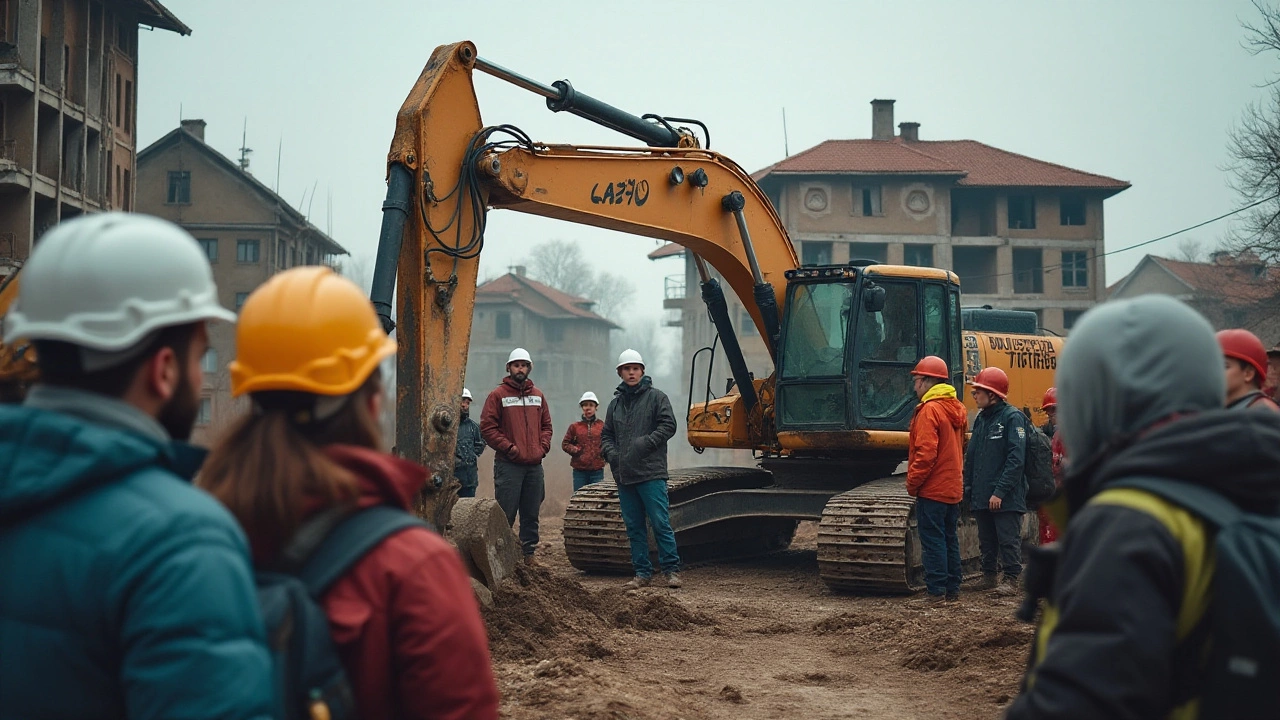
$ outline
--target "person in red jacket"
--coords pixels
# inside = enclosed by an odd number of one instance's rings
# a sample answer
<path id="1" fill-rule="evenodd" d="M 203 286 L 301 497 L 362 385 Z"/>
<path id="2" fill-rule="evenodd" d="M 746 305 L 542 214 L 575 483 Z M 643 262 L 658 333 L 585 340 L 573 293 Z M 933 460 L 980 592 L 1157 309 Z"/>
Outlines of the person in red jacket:
<path id="1" fill-rule="evenodd" d="M 597 418 L 598 399 L 594 392 L 586 391 L 580 400 L 582 415 L 581 420 L 570 425 L 562 441 L 562 450 L 571 456 L 571 463 L 574 493 L 588 484 L 603 481 L 605 463 L 601 450 L 601 433 L 604 423 Z"/>
<path id="2" fill-rule="evenodd" d="M 280 272 L 252 293 L 242 308 L 237 333 L 237 358 L 230 366 L 233 396 L 249 395 L 253 411 L 238 419 L 216 444 L 201 472 L 199 484 L 223 503 L 243 526 L 257 567 L 277 566 L 283 550 L 307 519 L 336 508 L 386 505 L 406 510 L 429 476 L 426 467 L 383 453 L 379 417 L 384 399 L 379 362 L 396 351 L 396 343 L 386 337 L 363 291 L 325 266 L 308 266 Z M 456 550 L 442 537 L 424 527 L 411 527 L 390 535 L 358 561 L 320 597 L 336 648 L 350 681 L 359 717 L 428 720 L 497 719 L 498 694 L 491 668 L 486 632 L 468 575 Z"/>
<path id="3" fill-rule="evenodd" d="M 520 519 L 519 536 L 526 561 L 531 562 L 539 541 L 539 519 L 540 507 L 545 497 L 545 485 L 542 461 L 551 448 L 552 426 L 549 408 L 544 396 L 529 377 L 533 364 L 529 354 L 524 348 L 516 348 L 511 352 L 506 368 L 509 374 L 488 396 L 482 409 L 480 425 L 481 435 L 485 442 L 495 450 L 494 474 L 495 496 L 509 523 L 514 525 L 518 512 Z"/>
<path id="4" fill-rule="evenodd" d="M 963 450 L 967 413 L 953 386 L 948 383 L 950 376 L 946 362 L 938 356 L 927 356 L 919 361 L 912 373 L 915 393 L 922 400 L 914 412 L 910 423 L 908 469 L 906 486 L 908 494 L 916 498 L 916 513 L 927 592 L 931 600 L 958 601 L 962 570 L 957 531 L 960 504 L 963 494 Z"/>
<path id="5" fill-rule="evenodd" d="M 1045 391 L 1042 401 L 1042 409 L 1048 416 L 1048 422 L 1039 429 L 1051 439 L 1051 454 L 1052 470 L 1056 484 L 1059 488 L 1062 482 L 1063 462 L 1065 455 L 1064 446 L 1058 431 L 1056 419 L 1057 407 L 1057 394 L 1056 387 L 1050 387 Z M 1039 534 L 1039 545 L 1046 545 L 1057 540 L 1058 532 L 1050 517 L 1046 508 L 1042 506 L 1037 511 Z"/>

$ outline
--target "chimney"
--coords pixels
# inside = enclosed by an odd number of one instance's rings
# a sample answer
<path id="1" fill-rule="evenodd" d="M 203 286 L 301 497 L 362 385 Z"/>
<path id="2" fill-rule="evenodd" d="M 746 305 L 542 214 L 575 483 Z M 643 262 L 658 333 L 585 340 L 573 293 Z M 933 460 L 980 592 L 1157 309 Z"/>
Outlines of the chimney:
<path id="1" fill-rule="evenodd" d="M 181 121 L 181 128 L 202 142 L 205 140 L 205 132 L 206 122 L 201 119 L 185 119 Z"/>
<path id="2" fill-rule="evenodd" d="M 517 265 L 512 268 L 515 275 L 522 277 L 526 277 L 526 266 L 522 265 Z"/>
<path id="3" fill-rule="evenodd" d="M 877 99 L 871 101 L 873 120 L 872 140 L 892 140 L 894 136 L 894 99 Z"/>
<path id="4" fill-rule="evenodd" d="M 901 137 L 904 142 L 917 142 L 919 139 L 919 131 L 920 123 L 916 122 L 903 122 L 898 125 Z"/>

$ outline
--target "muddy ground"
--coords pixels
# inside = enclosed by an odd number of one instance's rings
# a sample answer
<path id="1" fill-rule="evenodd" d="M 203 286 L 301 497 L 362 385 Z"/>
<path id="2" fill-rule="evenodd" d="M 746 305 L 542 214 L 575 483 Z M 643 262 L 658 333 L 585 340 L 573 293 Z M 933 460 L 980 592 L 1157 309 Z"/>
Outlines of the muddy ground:
<path id="1" fill-rule="evenodd" d="M 934 606 L 917 599 L 844 596 L 830 593 L 817 577 L 815 525 L 803 523 L 791 550 L 754 560 L 689 568 L 682 590 L 651 588 L 629 594 L 619 589 L 625 578 L 584 576 L 570 566 L 564 554 L 558 516 L 545 512 L 539 568 L 521 569 L 519 581 L 497 596 L 497 607 L 487 613 L 504 717 L 513 719 L 560 718 L 627 720 L 691 718 L 799 718 L 806 720 L 845 718 L 997 718 L 1017 689 L 1033 628 L 1012 618 L 1016 601 L 968 591 L 957 604 Z"/>

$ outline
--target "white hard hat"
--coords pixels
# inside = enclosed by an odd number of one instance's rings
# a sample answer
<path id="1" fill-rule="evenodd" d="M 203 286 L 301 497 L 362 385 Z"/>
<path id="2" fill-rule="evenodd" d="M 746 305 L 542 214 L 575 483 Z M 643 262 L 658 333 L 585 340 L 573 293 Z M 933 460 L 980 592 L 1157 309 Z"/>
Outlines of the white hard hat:
<path id="1" fill-rule="evenodd" d="M 619 369 L 623 366 L 629 364 L 639 364 L 643 368 L 645 364 L 639 352 L 633 349 L 626 349 L 619 355 L 618 359 L 617 368 Z"/>
<path id="2" fill-rule="evenodd" d="M 462 399 L 474 399 L 471 393 L 468 388 L 464 388 L 462 392 Z"/>
<path id="3" fill-rule="evenodd" d="M 528 362 L 532 365 L 532 360 L 527 350 L 518 347 L 511 352 L 507 361 L 507 366 L 518 360 L 522 360 Z"/>
<path id="4" fill-rule="evenodd" d="M 594 392 L 586 391 L 582 396 L 579 401 L 579 405 L 585 402 L 589 401 L 594 402 L 598 405 L 599 403 L 598 399 Z"/>
<path id="5" fill-rule="evenodd" d="M 22 273 L 19 297 L 7 316 L 3 341 L 10 342 L 17 338 L 61 341 L 106 354 L 130 349 L 161 328 L 217 319 L 234 322 L 237 315 L 221 306 L 208 259 L 192 236 L 176 225 L 157 217 L 111 211 L 70 220 L 54 227 L 36 245 Z"/>

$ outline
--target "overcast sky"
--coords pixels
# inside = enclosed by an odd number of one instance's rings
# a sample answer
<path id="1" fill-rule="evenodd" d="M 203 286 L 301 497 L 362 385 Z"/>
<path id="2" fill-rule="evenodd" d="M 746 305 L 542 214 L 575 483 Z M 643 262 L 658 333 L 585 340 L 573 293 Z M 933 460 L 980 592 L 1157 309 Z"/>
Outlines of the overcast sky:
<path id="1" fill-rule="evenodd" d="M 972 139 L 1033 157 L 1130 181 L 1133 186 L 1105 204 L 1106 244 L 1111 251 L 1226 213 L 1241 203 L 1228 186 L 1226 136 L 1244 107 L 1264 95 L 1258 85 L 1278 75 L 1280 58 L 1255 58 L 1242 49 L 1240 21 L 1255 15 L 1247 0 L 1077 0 L 1073 2 L 892 2 L 777 0 L 601 2 L 374 0 L 360 4 L 317 0 L 162 0 L 194 33 L 190 36 L 142 30 L 139 46 L 139 148 L 174 128 L 181 116 L 207 120 L 206 141 L 236 158 L 246 117 L 255 176 L 274 186 L 281 141 L 280 193 L 295 206 L 316 186 L 310 219 L 325 230 L 332 193 L 332 236 L 358 257 L 372 256 L 378 236 L 387 152 L 397 111 L 435 45 L 467 39 L 476 42 L 481 56 L 547 83 L 568 77 L 576 88 L 637 114 L 649 112 L 700 118 L 711 126 L 713 147 L 753 171 L 784 157 L 781 110 L 785 105 L 792 154 L 830 138 L 869 138 L 871 98 L 896 98 L 896 121 L 918 121 L 922 139 Z M 656 241 L 503 211 L 491 213 L 481 276 L 501 274 L 544 238 L 576 239 L 594 265 L 635 278 L 637 313 L 660 315 L 663 277 L 680 271 L 678 260 L 646 261 Z M 624 144 L 627 139 L 575 117 L 547 112 L 542 99 L 478 73 L 476 83 L 484 122 L 516 124 L 540 142 Z M 1145 253 L 1174 254 L 1176 239 L 1107 258 L 1107 282 L 1123 277 Z M 1228 226 L 1221 222 L 1192 234 L 1211 245 Z"/>

